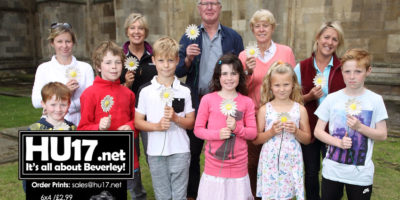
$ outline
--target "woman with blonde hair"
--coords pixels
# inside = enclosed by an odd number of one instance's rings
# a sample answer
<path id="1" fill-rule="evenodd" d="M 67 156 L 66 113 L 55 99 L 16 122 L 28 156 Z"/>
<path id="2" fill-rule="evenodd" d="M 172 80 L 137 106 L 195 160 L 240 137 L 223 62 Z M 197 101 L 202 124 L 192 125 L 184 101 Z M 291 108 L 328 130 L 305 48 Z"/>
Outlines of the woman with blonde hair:
<path id="1" fill-rule="evenodd" d="M 41 101 L 42 101 L 41 92 L 42 87 L 50 82 L 60 82 L 66 85 L 70 90 L 72 94 L 71 98 L 71 102 L 68 113 L 65 117 L 66 120 L 70 121 L 77 126 L 81 118 L 80 109 L 80 97 L 83 91 L 93 83 L 94 75 L 92 68 L 88 63 L 79 61 L 73 56 L 73 48 L 77 41 L 75 34 L 72 29 L 72 26 L 68 23 L 53 23 L 50 28 L 50 33 L 48 39 L 52 48 L 53 48 L 55 52 L 50 61 L 40 64 L 35 75 L 35 79 L 32 92 L 32 103 L 35 108 L 42 108 Z M 47 112 L 44 109 L 44 114 Z"/>
<path id="2" fill-rule="evenodd" d="M 147 42 L 145 40 L 149 34 L 149 30 L 147 20 L 145 16 L 139 13 L 131 13 L 125 20 L 124 26 L 125 34 L 129 40 L 123 44 L 123 50 L 127 58 L 120 78 L 121 84 L 131 89 L 136 95 L 140 87 L 144 84 L 151 81 L 157 73 L 156 68 L 152 61 L 151 57 L 153 52 L 152 46 Z M 132 199 L 146 199 L 146 193 L 141 182 L 141 174 L 139 169 L 138 176 L 133 181 L 129 180 L 128 183 L 128 188 L 131 193 Z M 145 154 L 147 149 L 147 132 L 140 131 Z M 139 154 L 139 149 L 137 148 L 135 152 Z M 139 138 L 134 141 L 139 143 Z"/>
<path id="3" fill-rule="evenodd" d="M 250 27 L 256 39 L 256 44 L 248 46 L 245 50 L 240 53 L 239 57 L 244 67 L 247 78 L 246 83 L 248 87 L 249 94 L 247 95 L 254 101 L 256 112 L 257 112 L 260 106 L 260 91 L 263 79 L 271 65 L 276 61 L 280 60 L 289 64 L 293 67 L 295 64 L 295 57 L 291 48 L 287 46 L 276 43 L 272 41 L 272 35 L 274 32 L 276 25 L 276 21 L 272 13 L 268 10 L 264 9 L 260 9 L 254 13 L 250 21 Z M 261 149 L 261 145 L 256 145 L 248 141 L 248 151 L 249 157 L 248 166 L 252 192 L 255 197 L 257 175 L 257 167 Z M 251 54 L 252 49 L 257 49 L 258 53 Z"/>
<path id="4" fill-rule="evenodd" d="M 297 64 L 294 70 L 300 85 L 302 86 L 302 91 L 304 103 L 308 113 L 312 137 L 310 145 L 302 145 L 302 147 L 305 171 L 305 179 L 306 199 L 320 199 L 319 194 L 319 185 L 320 155 L 325 156 L 326 149 L 324 144 L 314 137 L 314 129 L 318 118 L 314 113 L 317 108 L 328 94 L 339 90 L 345 87 L 342 74 L 340 69 L 341 63 L 337 56 L 337 53 L 341 52 L 344 45 L 344 37 L 342 29 L 339 22 L 324 22 L 319 28 L 316 34 L 311 57 L 304 60 Z"/>

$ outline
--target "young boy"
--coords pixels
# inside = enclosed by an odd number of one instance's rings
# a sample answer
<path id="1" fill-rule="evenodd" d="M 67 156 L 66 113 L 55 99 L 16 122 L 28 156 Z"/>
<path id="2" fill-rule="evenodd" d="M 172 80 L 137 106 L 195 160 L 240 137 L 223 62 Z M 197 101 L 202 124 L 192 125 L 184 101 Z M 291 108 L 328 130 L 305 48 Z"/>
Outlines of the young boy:
<path id="1" fill-rule="evenodd" d="M 125 59 L 125 55 L 122 49 L 113 42 L 109 41 L 106 41 L 99 44 L 99 45 L 94 51 L 92 57 L 93 65 L 97 76 L 96 76 L 92 86 L 88 87 L 82 94 L 80 98 L 81 106 L 81 120 L 78 127 L 78 130 L 134 130 L 134 138 L 138 138 L 138 133 L 134 127 L 135 105 L 135 96 L 133 92 L 120 84 L 120 77 L 122 70 L 122 66 Z M 138 155 L 134 153 L 134 179 L 127 182 L 128 188 L 130 190 L 132 198 L 137 199 L 146 199 L 146 194 L 140 180 L 140 173 Z M 135 142 L 135 149 L 137 149 L 137 145 Z"/>
<path id="2" fill-rule="evenodd" d="M 63 118 L 67 115 L 70 103 L 71 92 L 67 86 L 59 82 L 49 82 L 42 88 L 41 93 L 42 99 L 41 104 L 43 108 L 47 111 L 45 117 L 42 118 L 37 122 L 29 126 L 29 130 L 76 130 L 76 126 L 73 123 L 66 120 Z"/>
<path id="3" fill-rule="evenodd" d="M 323 142 L 329 145 L 329 149 L 323 161 L 322 176 L 322 199 L 341 199 L 343 192 L 343 187 L 346 186 L 346 191 L 348 199 L 355 199 L 359 200 L 370 199 L 372 191 L 374 168 L 372 160 L 372 156 L 374 140 L 382 141 L 386 139 L 387 135 L 387 130 L 385 121 L 388 117 L 384 103 L 381 96 L 365 88 L 364 83 L 366 78 L 371 72 L 371 57 L 369 53 L 362 49 L 352 49 L 347 51 L 341 59 L 342 65 L 342 74 L 346 86 L 345 88 L 327 96 L 315 113 L 319 118 L 315 130 L 315 136 Z M 329 121 L 329 134 L 325 131 L 325 127 Z"/>
<path id="4" fill-rule="evenodd" d="M 138 93 L 138 101 L 136 105 L 135 124 L 137 129 L 148 132 L 148 142 L 147 147 L 148 161 L 154 190 L 156 199 L 186 199 L 186 193 L 189 173 L 190 151 L 189 138 L 185 129 L 192 129 L 194 124 L 194 111 L 191 101 L 190 89 L 184 85 L 174 76 L 176 67 L 179 61 L 178 53 L 179 51 L 179 44 L 171 38 L 164 37 L 157 40 L 153 46 L 153 55 L 152 60 L 156 67 L 158 75 L 153 78 L 150 82 L 141 86 Z"/>
<path id="5" fill-rule="evenodd" d="M 42 88 L 41 93 L 42 100 L 41 103 L 42 107 L 47 111 L 45 117 L 43 117 L 38 121 L 28 127 L 28 130 L 76 130 L 76 126 L 73 123 L 66 120 L 63 118 L 67 115 L 71 100 L 71 92 L 67 86 L 59 82 L 49 82 Z M 23 188 L 26 193 L 26 180 L 23 180 Z"/>

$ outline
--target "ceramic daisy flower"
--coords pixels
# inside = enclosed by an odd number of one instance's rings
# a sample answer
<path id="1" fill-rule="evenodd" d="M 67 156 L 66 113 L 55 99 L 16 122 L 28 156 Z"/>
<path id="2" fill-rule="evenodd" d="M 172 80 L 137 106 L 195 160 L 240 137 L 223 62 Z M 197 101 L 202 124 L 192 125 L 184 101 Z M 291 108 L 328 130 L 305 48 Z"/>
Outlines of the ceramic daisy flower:
<path id="1" fill-rule="evenodd" d="M 72 67 L 68 67 L 66 71 L 66 76 L 69 80 L 74 79 L 78 79 L 80 77 L 80 73 L 79 69 L 74 66 L 70 66 Z"/>
<path id="2" fill-rule="evenodd" d="M 56 126 L 55 125 L 53 130 L 69 130 L 70 128 L 70 126 L 64 122 Z"/>
<path id="3" fill-rule="evenodd" d="M 190 25 L 189 25 L 186 29 L 185 33 L 187 37 L 191 40 L 195 40 L 200 34 L 200 33 L 196 25 L 192 24 Z"/>
<path id="4" fill-rule="evenodd" d="M 109 95 L 105 96 L 101 102 L 101 106 L 104 112 L 108 113 L 113 105 L 114 104 L 113 97 Z"/>
<path id="5" fill-rule="evenodd" d="M 289 113 L 285 112 L 282 112 L 278 114 L 278 120 L 283 123 L 284 123 L 290 120 L 290 116 Z"/>
<path id="6" fill-rule="evenodd" d="M 252 44 L 252 45 L 247 46 L 245 51 L 246 51 L 247 58 L 248 57 L 257 57 L 260 53 L 260 51 L 256 44 Z"/>
<path id="7" fill-rule="evenodd" d="M 355 99 L 349 99 L 345 104 L 346 113 L 350 115 L 355 116 L 361 113 L 362 106 L 361 108 L 361 103 Z"/>
<path id="8" fill-rule="evenodd" d="M 138 68 L 139 62 L 135 57 L 131 57 L 131 56 L 127 58 L 124 64 L 126 69 L 130 71 L 134 71 Z"/>
<path id="9" fill-rule="evenodd" d="M 323 75 L 322 73 L 319 73 L 314 77 L 313 82 L 315 86 L 320 86 L 322 89 L 326 84 L 326 79 Z"/>
<path id="10" fill-rule="evenodd" d="M 174 94 L 171 88 L 165 88 L 161 91 L 160 95 L 161 101 L 165 104 L 171 104 L 173 100 L 174 96 Z"/>
<path id="11" fill-rule="evenodd" d="M 236 111 L 237 107 L 236 102 L 232 100 L 228 99 L 226 99 L 221 102 L 220 109 L 223 114 L 227 116 L 229 115 L 231 116 L 235 116 Z"/>

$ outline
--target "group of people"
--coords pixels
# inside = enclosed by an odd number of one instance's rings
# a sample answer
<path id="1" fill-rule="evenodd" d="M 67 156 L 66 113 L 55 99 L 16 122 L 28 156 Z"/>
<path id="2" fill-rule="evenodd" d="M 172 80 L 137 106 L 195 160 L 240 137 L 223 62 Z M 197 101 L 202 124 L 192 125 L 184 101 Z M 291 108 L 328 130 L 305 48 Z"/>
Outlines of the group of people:
<path id="1" fill-rule="evenodd" d="M 338 22 L 324 22 L 316 34 L 312 56 L 296 64 L 295 57 L 290 47 L 273 42 L 272 35 L 276 27 L 276 20 L 270 11 L 263 9 L 256 11 L 250 19 L 250 28 L 256 39 L 257 54 L 244 48 L 241 36 L 234 30 L 221 24 L 219 18 L 222 6 L 220 0 L 199 0 L 197 7 L 202 21 L 198 28 L 198 36 L 194 38 L 183 35 L 179 43 L 170 37 L 159 38 L 152 46 L 145 40 L 149 33 L 146 17 L 135 12 L 127 17 L 124 27 L 129 40 L 120 47 L 110 41 L 101 42 L 93 51 L 92 58 L 95 79 L 91 65 L 77 60 L 71 53 L 77 39 L 69 23 L 55 23 L 51 25 L 49 41 L 55 52 L 51 61 L 41 64 L 37 70 L 32 95 L 33 107 L 43 107 L 43 116 L 38 122 L 30 126 L 30 130 L 133 130 L 135 139 L 134 180 L 128 180 L 127 185 L 133 199 L 147 199 L 142 183 L 139 161 L 139 130 L 150 171 L 156 199 L 294 199 L 320 199 L 319 177 L 321 153 L 324 159 L 322 165 L 322 199 L 341 199 L 344 185 L 349 199 L 371 199 L 374 168 L 371 158 L 374 140 L 385 140 L 387 133 L 385 119 L 388 118 L 382 97 L 364 87 L 365 78 L 371 73 L 371 56 L 367 51 L 360 49 L 349 49 L 341 58 L 337 56 L 344 46 L 343 32 Z M 204 146 L 205 159 L 204 173 L 200 176 L 200 157 Z M 180 81 L 180 77 L 186 77 L 185 84 Z"/>

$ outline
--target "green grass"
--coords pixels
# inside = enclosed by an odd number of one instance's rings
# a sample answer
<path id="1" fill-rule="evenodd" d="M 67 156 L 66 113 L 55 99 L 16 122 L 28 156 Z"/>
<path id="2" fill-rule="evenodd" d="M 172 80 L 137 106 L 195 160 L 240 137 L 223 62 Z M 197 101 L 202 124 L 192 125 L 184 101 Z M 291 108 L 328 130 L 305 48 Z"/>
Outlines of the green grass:
<path id="1" fill-rule="evenodd" d="M 16 97 L 4 96 L 0 95 L 0 106 L 1 110 L 0 119 L 0 129 L 29 125 L 35 122 L 41 118 L 42 109 L 34 109 L 31 102 L 31 99 L 27 97 Z"/>
<path id="2" fill-rule="evenodd" d="M 374 185 L 371 199 L 385 200 L 400 199 L 399 183 L 400 179 L 400 138 L 389 138 L 385 141 L 381 142 L 375 142 L 374 148 L 373 159 L 375 166 Z M 41 109 L 34 109 L 31 104 L 30 98 L 0 96 L 0 104 L 1 108 L 0 123 L 0 129 L 28 125 L 38 120 L 41 114 Z M 20 180 L 18 180 L 18 162 L 14 162 L 0 165 L 0 199 L 9 200 L 21 200 L 25 199 L 25 195 L 22 189 L 22 185 Z M 147 193 L 149 200 L 155 199 L 150 175 L 143 151 L 142 144 L 140 160 L 142 172 L 142 181 Z M 202 154 L 201 162 L 202 170 L 204 165 L 204 154 Z"/>

